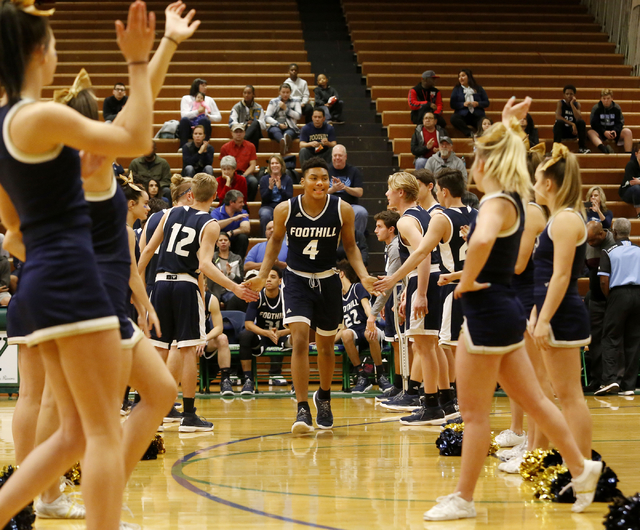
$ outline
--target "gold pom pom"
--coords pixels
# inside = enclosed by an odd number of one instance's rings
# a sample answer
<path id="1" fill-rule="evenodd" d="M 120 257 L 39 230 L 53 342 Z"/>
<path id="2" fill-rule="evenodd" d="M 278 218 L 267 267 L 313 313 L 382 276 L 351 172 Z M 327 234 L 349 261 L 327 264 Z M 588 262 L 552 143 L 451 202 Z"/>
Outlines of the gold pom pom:
<path id="1" fill-rule="evenodd" d="M 559 475 L 568 471 L 566 467 L 562 465 L 555 465 L 547 468 L 537 475 L 534 481 L 535 482 L 534 489 L 534 496 L 538 499 L 544 501 L 552 501 L 555 499 L 555 495 L 551 490 L 552 483 Z"/>
<path id="2" fill-rule="evenodd" d="M 81 481 L 81 469 L 79 461 L 71 469 L 65 473 L 64 477 L 75 485 L 80 485 Z"/>
<path id="3" fill-rule="evenodd" d="M 492 455 L 497 453 L 500 448 L 499 444 L 496 441 L 493 431 L 491 433 L 491 441 L 488 453 L 488 455 Z"/>
<path id="4" fill-rule="evenodd" d="M 542 472 L 544 468 L 543 463 L 544 458 L 551 452 L 540 449 L 536 449 L 534 450 L 525 452 L 522 463 L 520 467 L 520 474 L 523 479 L 533 482 L 535 481 L 538 474 Z"/>
<path id="5" fill-rule="evenodd" d="M 442 429 L 450 429 L 455 432 L 463 432 L 464 430 L 464 423 L 451 423 L 453 424 L 448 424 Z"/>
<path id="6" fill-rule="evenodd" d="M 159 454 L 165 454 L 166 452 L 164 441 L 164 440 L 160 434 L 156 434 L 154 438 L 154 442 L 157 448 L 158 455 Z"/>

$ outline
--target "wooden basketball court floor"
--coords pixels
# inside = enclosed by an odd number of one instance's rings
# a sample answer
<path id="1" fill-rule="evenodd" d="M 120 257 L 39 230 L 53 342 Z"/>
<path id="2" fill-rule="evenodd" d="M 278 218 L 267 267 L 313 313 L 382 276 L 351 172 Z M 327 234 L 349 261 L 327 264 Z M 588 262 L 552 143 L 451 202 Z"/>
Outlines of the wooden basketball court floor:
<path id="1" fill-rule="evenodd" d="M 289 434 L 296 407 L 289 395 L 229 399 L 208 398 L 196 399 L 197 412 L 214 422 L 214 433 L 179 433 L 177 423 L 163 433 L 167 453 L 151 461 L 140 462 L 125 491 L 123 520 L 139 524 L 145 529 L 181 530 L 229 528 L 270 529 L 457 529 L 589 530 L 601 528 L 607 504 L 593 504 L 584 514 L 571 514 L 570 505 L 534 501 L 531 487 L 517 476 L 498 472 L 498 458 L 488 456 L 475 495 L 477 519 L 436 523 L 423 521 L 422 515 L 439 496 L 452 492 L 459 474 L 460 458 L 439 456 L 435 443 L 439 427 L 405 427 L 390 418 L 398 418 L 375 406 L 372 395 L 357 398 L 337 393 L 333 395 L 334 429 L 301 436 Z M 626 398 L 616 396 L 604 398 L 587 397 L 594 424 L 594 447 L 619 476 L 621 490 L 628 496 L 640 490 L 640 396 Z M 15 400 L 1 399 L 0 404 L 0 466 L 13 463 L 11 424 Z M 508 400 L 503 397 L 495 397 L 491 424 L 496 434 L 509 426 Z M 36 520 L 36 528 L 85 529 L 83 521 Z"/>

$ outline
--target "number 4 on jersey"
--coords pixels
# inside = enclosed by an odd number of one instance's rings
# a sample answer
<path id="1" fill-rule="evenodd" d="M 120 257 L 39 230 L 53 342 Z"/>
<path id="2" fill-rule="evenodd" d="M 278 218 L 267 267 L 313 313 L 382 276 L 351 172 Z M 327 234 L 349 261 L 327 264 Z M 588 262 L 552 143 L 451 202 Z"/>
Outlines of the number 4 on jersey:
<path id="1" fill-rule="evenodd" d="M 319 252 L 317 249 L 319 240 L 315 239 L 316 240 L 311 240 L 308 245 L 304 248 L 303 253 L 305 255 L 309 256 L 309 259 L 314 260 L 316 259 L 316 257 Z"/>

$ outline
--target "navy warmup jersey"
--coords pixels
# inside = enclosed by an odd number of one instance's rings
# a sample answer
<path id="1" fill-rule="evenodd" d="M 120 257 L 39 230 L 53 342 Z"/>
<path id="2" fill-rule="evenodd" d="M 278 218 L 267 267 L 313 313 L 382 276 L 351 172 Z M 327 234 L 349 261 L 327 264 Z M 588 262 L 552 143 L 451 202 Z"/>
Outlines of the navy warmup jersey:
<path id="1" fill-rule="evenodd" d="M 441 257 L 441 263 L 440 270 L 444 273 L 451 273 L 463 270 L 468 245 L 462 236 L 461 227 L 466 225 L 470 226 L 475 220 L 477 216 L 477 210 L 467 206 L 443 209 L 441 214 L 445 215 L 450 224 L 451 232 L 449 239 L 446 241 L 442 240 L 439 245 Z"/>
<path id="2" fill-rule="evenodd" d="M 317 217 L 311 217 L 305 212 L 302 205 L 302 195 L 289 199 L 289 212 L 286 222 L 288 250 L 287 265 L 291 270 L 307 273 L 319 273 L 330 270 L 335 267 L 337 260 L 337 248 L 339 243 L 342 224 L 342 219 L 340 209 L 341 199 L 328 194 L 325 207 Z"/>
<path id="3" fill-rule="evenodd" d="M 439 246 L 435 246 L 437 247 L 431 252 L 431 265 L 438 265 L 438 271 L 440 271 L 439 266 L 441 262 L 441 258 Z M 427 209 L 427 211 L 432 218 L 437 212 L 444 210 L 444 207 L 438 203 L 436 203 Z"/>
<path id="4" fill-rule="evenodd" d="M 370 299 L 370 295 L 362 285 L 361 283 L 356 283 L 351 285 L 347 293 L 342 295 L 343 314 L 344 324 L 347 328 L 352 329 L 358 333 L 363 334 L 366 328 L 367 317 L 361 302 L 363 298 Z"/>
<path id="5" fill-rule="evenodd" d="M 509 200 L 516 207 L 517 219 L 511 228 L 499 233 L 485 264 L 478 276 L 477 281 L 481 283 L 501 284 L 507 286 L 511 285 L 519 250 L 522 233 L 524 229 L 525 211 L 519 195 L 513 192 L 501 192 L 484 196 L 480 202 L 480 209 L 487 200 L 498 198 Z M 471 223 L 468 239 L 470 241 L 476 226 L 476 218 Z"/>
<path id="6" fill-rule="evenodd" d="M 410 217 L 417 220 L 422 236 L 426 234 L 430 220 L 430 215 L 425 209 L 420 206 L 414 206 L 407 209 L 402 215 L 402 217 Z M 407 260 L 413 249 L 403 242 L 402 235 L 398 230 L 399 253 L 402 264 Z"/>
<path id="7" fill-rule="evenodd" d="M 262 329 L 270 329 L 275 328 L 279 330 L 284 329 L 283 321 L 284 315 L 283 310 L 282 293 L 282 289 L 279 289 L 278 295 L 273 298 L 267 297 L 265 288 L 260 293 L 258 300 L 250 303 L 246 312 L 246 321 L 253 321 L 255 325 Z"/>
<path id="8" fill-rule="evenodd" d="M 177 274 L 186 273 L 197 279 L 198 278 L 199 260 L 198 255 L 203 229 L 210 222 L 214 221 L 207 212 L 200 211 L 186 206 L 179 206 L 171 209 L 164 226 L 164 238 L 160 248 L 157 271 Z"/>
<path id="9" fill-rule="evenodd" d="M 144 229 L 146 234 L 146 243 L 148 244 L 161 221 L 163 216 L 166 212 L 164 209 L 151 215 L 148 219 Z M 158 259 L 160 248 L 158 248 L 150 260 L 145 272 L 146 275 L 145 282 L 147 286 L 151 286 L 155 283 L 155 279 L 157 270 Z"/>

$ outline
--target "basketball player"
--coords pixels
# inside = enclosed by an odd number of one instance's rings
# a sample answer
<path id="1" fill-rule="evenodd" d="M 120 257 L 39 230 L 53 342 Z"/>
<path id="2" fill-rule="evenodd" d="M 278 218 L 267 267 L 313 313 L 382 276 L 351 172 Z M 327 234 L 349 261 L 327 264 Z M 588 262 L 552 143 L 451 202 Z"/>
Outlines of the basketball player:
<path id="1" fill-rule="evenodd" d="M 477 220 L 473 222 L 469 232 L 468 257 L 454 295 L 463 299 L 464 329 L 456 354 L 459 401 L 465 416 L 465 441 L 463 445 L 461 473 L 455 493 L 439 498 L 438 504 L 424 514 L 424 519 L 442 521 L 476 516 L 473 500 L 474 489 L 483 467 L 490 441 L 489 415 L 498 376 L 507 393 L 523 407 L 556 445 L 563 456 L 573 478 L 572 484 L 576 498 L 572 511 L 581 512 L 592 502 L 603 463 L 585 460 L 562 414 L 550 400 L 544 396 L 524 348 L 524 331 L 526 319 L 523 308 L 510 285 L 516 262 L 524 223 L 524 208 L 520 197 L 529 195 L 531 186 L 526 166 L 525 149 L 516 131 L 521 131 L 517 121 L 526 115 L 531 99 L 513 108 L 513 99 L 507 103 L 503 112 L 504 122 L 495 124 L 476 140 L 476 156 L 473 167 L 473 174 L 479 188 L 484 194 Z"/>
<path id="2" fill-rule="evenodd" d="M 331 429 L 333 425 L 330 393 L 335 361 L 334 338 L 342 319 L 341 283 L 334 270 L 337 260 L 336 248 L 341 239 L 349 261 L 367 290 L 372 293 L 374 278 L 368 275 L 355 241 L 353 208 L 339 198 L 328 194 L 330 180 L 326 162 L 318 157 L 312 157 L 302 165 L 304 193 L 278 205 L 274 211 L 274 233 L 268 243 L 264 259 L 258 276 L 247 281 L 246 285 L 258 292 L 263 288 L 286 235 L 288 246 L 287 268 L 285 274 L 283 291 L 285 315 L 284 322 L 291 330 L 293 348 L 292 372 L 298 407 L 297 416 L 291 430 L 295 434 L 309 433 L 314 430 L 308 400 L 309 356 L 309 329 L 315 329 L 320 377 L 320 389 L 314 393 L 314 403 L 317 409 L 316 423 L 320 429 Z"/>
<path id="3" fill-rule="evenodd" d="M 254 394 L 251 368 L 251 355 L 258 356 L 262 355 L 268 347 L 275 347 L 286 348 L 291 346 L 289 338 L 291 331 L 283 325 L 284 316 L 281 284 L 282 278 L 282 270 L 275 266 L 269 273 L 264 289 L 260 293 L 259 300 L 250 303 L 246 313 L 245 328 L 240 334 L 239 340 L 240 348 L 240 358 L 245 380 L 242 392 L 244 394 Z M 282 357 L 276 357 L 271 360 L 270 374 L 281 374 Z"/>
<path id="4" fill-rule="evenodd" d="M 179 430 L 183 432 L 208 431 L 213 429 L 213 424 L 197 416 L 194 404 L 197 381 L 197 363 L 196 348 L 205 342 L 204 305 L 198 283 L 199 271 L 245 300 L 250 301 L 257 298 L 257 294 L 229 280 L 212 262 L 215 246 L 219 233 L 219 225 L 209 216 L 209 209 L 215 197 L 217 183 L 214 177 L 201 172 L 193 178 L 191 187 L 195 201 L 191 207 L 180 206 L 169 209 L 139 258 L 139 274 L 144 277 L 145 270 L 156 249 L 160 247 L 155 285 L 152 294 L 151 301 L 157 312 L 162 331 L 162 337 L 152 330 L 152 341 L 165 358 L 174 339 L 181 354 L 169 367 L 175 381 L 182 384 L 184 409 Z"/>

